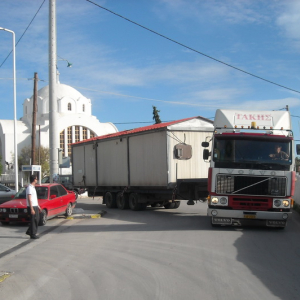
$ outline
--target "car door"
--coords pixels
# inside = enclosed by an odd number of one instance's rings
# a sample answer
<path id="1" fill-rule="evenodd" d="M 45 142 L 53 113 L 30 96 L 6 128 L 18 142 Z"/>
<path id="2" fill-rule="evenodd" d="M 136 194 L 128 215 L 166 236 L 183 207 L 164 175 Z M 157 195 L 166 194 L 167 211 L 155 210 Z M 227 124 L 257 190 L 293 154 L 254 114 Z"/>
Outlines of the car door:
<path id="1" fill-rule="evenodd" d="M 68 202 L 69 196 L 68 198 L 68 193 L 64 187 L 60 185 L 57 186 L 58 189 L 61 201 L 61 208 L 60 212 L 63 213 L 65 212 L 67 208 Z"/>
<path id="2" fill-rule="evenodd" d="M 50 187 L 49 204 L 48 212 L 48 216 L 51 216 L 59 214 L 62 208 L 60 207 L 62 206 L 61 202 L 61 198 L 58 190 L 57 185 L 55 185 Z"/>

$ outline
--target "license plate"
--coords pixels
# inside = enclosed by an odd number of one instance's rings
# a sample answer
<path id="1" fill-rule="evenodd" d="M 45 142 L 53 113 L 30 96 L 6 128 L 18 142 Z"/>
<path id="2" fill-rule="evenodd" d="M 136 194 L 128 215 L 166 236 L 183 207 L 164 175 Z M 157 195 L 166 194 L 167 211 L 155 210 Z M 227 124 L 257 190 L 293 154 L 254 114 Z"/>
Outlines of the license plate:
<path id="1" fill-rule="evenodd" d="M 249 219 L 256 219 L 256 215 L 252 214 L 244 214 L 244 218 Z"/>
<path id="2" fill-rule="evenodd" d="M 230 225 L 232 224 L 232 220 L 231 218 L 221 217 L 213 217 L 212 219 L 212 223 L 215 224 L 226 225 Z"/>
<path id="3" fill-rule="evenodd" d="M 286 221 L 284 220 L 267 220 L 267 226 L 275 226 L 273 227 L 280 226 L 278 227 L 284 226 L 286 225 Z"/>
<path id="4" fill-rule="evenodd" d="M 10 213 L 9 218 L 18 218 L 18 215 L 16 214 L 11 214 Z"/>

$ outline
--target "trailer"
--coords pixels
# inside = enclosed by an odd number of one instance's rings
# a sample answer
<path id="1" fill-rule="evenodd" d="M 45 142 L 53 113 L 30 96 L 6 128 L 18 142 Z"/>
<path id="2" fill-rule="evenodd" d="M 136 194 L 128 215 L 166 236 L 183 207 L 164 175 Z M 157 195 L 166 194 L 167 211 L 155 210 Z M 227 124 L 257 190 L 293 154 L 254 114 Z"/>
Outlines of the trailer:
<path id="1" fill-rule="evenodd" d="M 190 118 L 147 126 L 98 137 L 72 144 L 72 171 L 74 187 L 86 187 L 89 196 L 103 196 L 103 203 L 110 208 L 118 207 L 120 209 L 130 208 L 134 210 L 143 210 L 149 205 L 153 206 L 160 205 L 166 208 L 177 208 L 180 204 L 180 200 L 189 200 L 188 204 L 194 204 L 193 200 L 207 199 L 208 163 L 203 161 L 201 143 L 211 139 L 213 131 L 213 121 L 199 116 Z"/>

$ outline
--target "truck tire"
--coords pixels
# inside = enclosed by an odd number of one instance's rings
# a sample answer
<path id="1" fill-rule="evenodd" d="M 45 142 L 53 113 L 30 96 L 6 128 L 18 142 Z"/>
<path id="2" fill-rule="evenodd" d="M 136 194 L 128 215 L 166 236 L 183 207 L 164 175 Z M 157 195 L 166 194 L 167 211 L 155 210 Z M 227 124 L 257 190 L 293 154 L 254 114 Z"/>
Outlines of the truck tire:
<path id="1" fill-rule="evenodd" d="M 163 206 L 167 209 L 174 209 L 175 207 L 175 202 L 170 202 L 166 204 Z"/>
<path id="2" fill-rule="evenodd" d="M 106 192 L 104 196 L 104 200 L 106 204 L 107 208 L 115 208 L 117 207 L 115 193 L 107 192 Z"/>
<path id="3" fill-rule="evenodd" d="M 179 208 L 179 207 L 181 203 L 181 201 L 175 201 L 175 206 L 174 207 L 175 209 Z"/>
<path id="4" fill-rule="evenodd" d="M 122 210 L 127 209 L 129 208 L 128 197 L 128 195 L 124 193 L 120 192 L 118 192 L 116 196 L 116 203 L 118 208 Z"/>
<path id="5" fill-rule="evenodd" d="M 137 193 L 131 193 L 129 197 L 129 205 L 130 209 L 136 211 L 141 210 L 146 208 L 146 206 L 142 204 L 144 203 L 139 203 L 139 194 Z"/>

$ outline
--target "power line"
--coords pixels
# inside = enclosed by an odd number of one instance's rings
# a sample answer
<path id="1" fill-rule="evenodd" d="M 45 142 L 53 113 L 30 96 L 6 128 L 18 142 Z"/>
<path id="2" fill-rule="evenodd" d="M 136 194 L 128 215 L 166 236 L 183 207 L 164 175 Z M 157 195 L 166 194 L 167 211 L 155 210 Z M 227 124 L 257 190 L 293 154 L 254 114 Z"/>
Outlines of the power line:
<path id="1" fill-rule="evenodd" d="M 42 4 L 41 4 L 39 8 L 30 22 L 29 25 L 28 25 L 23 33 L 16 43 L 15 46 L 17 46 L 20 41 L 25 34 L 26 32 L 29 28 L 31 24 L 32 23 L 39 12 L 43 5 L 46 0 L 44 0 Z M 12 50 L 11 50 L 0 66 L 0 69 L 6 61 L 8 59 L 12 52 Z"/>
<path id="2" fill-rule="evenodd" d="M 157 35 L 170 41 L 190 50 L 208 58 L 215 61 L 225 65 L 229 67 L 239 71 L 256 78 L 272 84 L 283 88 L 300 94 L 300 91 L 287 87 L 259 76 L 239 68 L 222 61 L 206 54 L 195 49 L 185 45 L 177 41 L 157 32 L 138 23 L 127 18 L 108 9 L 90 0 L 85 0 L 87 1 L 94 5 L 115 15 L 131 23 L 140 27 Z"/>

